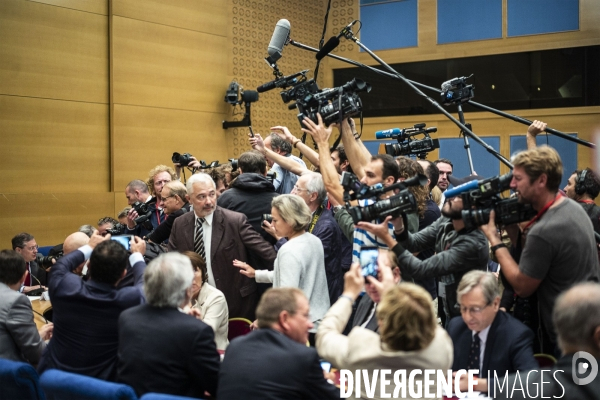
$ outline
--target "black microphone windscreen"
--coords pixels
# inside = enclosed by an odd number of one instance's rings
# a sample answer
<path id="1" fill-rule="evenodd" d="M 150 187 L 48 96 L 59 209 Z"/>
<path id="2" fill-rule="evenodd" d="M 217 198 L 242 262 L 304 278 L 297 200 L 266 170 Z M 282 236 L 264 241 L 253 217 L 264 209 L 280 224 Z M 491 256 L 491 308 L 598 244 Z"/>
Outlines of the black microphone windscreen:
<path id="1" fill-rule="evenodd" d="M 325 44 L 316 54 L 316 58 L 317 60 L 321 60 L 323 58 L 327 55 L 339 45 L 340 41 L 339 37 L 335 36 L 332 36 Z"/>
<path id="2" fill-rule="evenodd" d="M 244 103 L 249 103 L 258 101 L 259 97 L 259 95 L 257 91 L 249 90 L 245 90 L 244 92 L 243 90 L 241 97 Z"/>
<path id="3" fill-rule="evenodd" d="M 290 33 L 290 25 L 289 21 L 285 19 L 280 19 L 277 23 L 275 28 L 270 42 L 268 48 L 268 53 L 273 59 L 277 59 L 281 57 L 281 53 Z"/>
<path id="4" fill-rule="evenodd" d="M 271 81 L 257 87 L 257 91 L 260 93 L 261 93 L 274 89 L 276 86 L 276 81 Z"/>

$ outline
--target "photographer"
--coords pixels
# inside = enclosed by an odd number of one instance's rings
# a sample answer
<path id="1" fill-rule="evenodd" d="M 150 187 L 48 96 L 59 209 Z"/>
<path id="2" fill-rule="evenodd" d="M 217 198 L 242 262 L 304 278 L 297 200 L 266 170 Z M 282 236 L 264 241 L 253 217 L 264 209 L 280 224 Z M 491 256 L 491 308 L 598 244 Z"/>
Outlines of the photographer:
<path id="1" fill-rule="evenodd" d="M 516 192 L 520 203 L 529 204 L 539 213 L 525 226 L 522 232 L 525 241 L 519 263 L 516 263 L 506 246 L 500 240 L 495 222 L 495 213 L 491 212 L 488 224 L 480 227 L 487 237 L 500 264 L 504 275 L 518 296 L 525 297 L 537 292 L 542 328 L 549 337 L 550 343 L 543 343 L 543 352 L 559 355 L 555 332 L 552 326 L 551 316 L 557 296 L 576 283 L 600 279 L 600 272 L 593 229 L 589 218 L 583 209 L 573 201 L 560 195 L 558 191 L 563 171 L 562 163 L 557 151 L 547 146 L 543 146 L 518 153 L 512 160 L 514 167 L 510 188 Z"/>
<path id="2" fill-rule="evenodd" d="M 165 241 L 169 238 L 173 224 L 176 218 L 191 210 L 191 206 L 188 202 L 187 197 L 187 191 L 184 185 L 178 181 L 171 181 L 164 185 L 161 191 L 161 203 L 164 212 L 167 216 L 166 221 L 158 226 L 153 232 L 148 235 L 148 240 L 159 244 Z"/>
<path id="3" fill-rule="evenodd" d="M 271 170 L 275 172 L 276 176 L 273 184 L 277 193 L 282 194 L 289 194 L 292 190 L 297 180 L 297 175 L 283 168 L 272 161 L 268 160 Z M 303 160 L 291 154 L 292 146 L 285 140 L 275 133 L 273 133 L 264 139 L 264 145 L 265 147 L 282 156 L 287 157 L 297 163 L 302 167 L 306 168 L 306 165 Z"/>
<path id="4" fill-rule="evenodd" d="M 467 229 L 462 218 L 463 202 L 461 196 L 447 199 L 442 210 L 442 216 L 426 228 L 415 234 L 411 234 L 405 229 L 402 218 L 393 218 L 389 215 L 382 224 L 359 222 L 358 227 L 378 236 L 397 254 L 402 276 L 406 279 L 421 279 L 435 277 L 439 279 L 438 297 L 442 298 L 445 313 L 448 321 L 452 318 L 460 315 L 460 308 L 456 296 L 456 289 L 463 275 L 473 269 L 486 270 L 488 259 L 488 245 L 484 235 L 475 228 Z M 412 254 L 431 247 L 435 247 L 436 254 L 425 260 L 421 260 Z M 393 222 L 395 235 L 399 242 L 388 232 L 387 226 L 388 222 Z"/>
<path id="5" fill-rule="evenodd" d="M 160 212 L 156 206 L 156 198 L 150 195 L 148 187 L 146 183 L 140 180 L 133 180 L 126 186 L 125 193 L 129 205 L 132 206 L 127 216 L 127 233 L 142 237 L 144 237 L 160 224 L 159 219 Z M 141 211 L 147 209 L 148 220 L 143 224 L 138 225 L 136 221 L 140 216 L 138 211 Z"/>

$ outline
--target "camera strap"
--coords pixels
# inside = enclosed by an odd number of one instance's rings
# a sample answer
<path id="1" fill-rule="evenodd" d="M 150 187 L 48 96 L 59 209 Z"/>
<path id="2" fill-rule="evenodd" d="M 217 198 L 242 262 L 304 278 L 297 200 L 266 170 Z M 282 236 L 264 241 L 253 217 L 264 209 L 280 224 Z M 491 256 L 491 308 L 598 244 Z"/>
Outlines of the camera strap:
<path id="1" fill-rule="evenodd" d="M 534 223 L 542 217 L 555 202 L 558 198 L 563 196 L 559 193 L 540 210 L 537 215 L 533 217 L 523 229 L 523 233 L 526 235 L 528 231 Z"/>
<path id="2" fill-rule="evenodd" d="M 311 234 L 318 220 L 324 209 L 323 205 L 321 204 L 314 214 L 308 229 L 309 234 L 310 232 Z"/>

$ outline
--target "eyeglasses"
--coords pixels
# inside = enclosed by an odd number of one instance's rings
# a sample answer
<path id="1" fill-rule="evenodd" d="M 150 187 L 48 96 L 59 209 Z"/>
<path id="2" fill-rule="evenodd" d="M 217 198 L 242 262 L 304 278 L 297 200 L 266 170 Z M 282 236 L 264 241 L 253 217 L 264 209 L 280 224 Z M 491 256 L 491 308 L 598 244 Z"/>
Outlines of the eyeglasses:
<path id="1" fill-rule="evenodd" d="M 162 196 L 162 200 L 165 201 L 166 199 L 175 197 L 175 195 L 171 195 L 169 196 Z"/>
<path id="2" fill-rule="evenodd" d="M 467 307 L 461 306 L 460 309 L 461 314 L 465 314 L 468 312 L 472 315 L 476 315 L 480 314 L 483 310 L 489 306 L 490 306 L 491 303 L 487 303 L 484 307 Z"/>
<path id="3" fill-rule="evenodd" d="M 308 194 L 309 192 L 309 190 L 307 189 L 301 188 L 296 185 L 293 188 L 293 190 L 297 192 L 306 191 Z"/>
<path id="4" fill-rule="evenodd" d="M 34 245 L 36 246 L 24 247 L 18 246 L 21 248 L 29 251 L 33 251 L 39 249 L 39 246 L 38 245 Z"/>

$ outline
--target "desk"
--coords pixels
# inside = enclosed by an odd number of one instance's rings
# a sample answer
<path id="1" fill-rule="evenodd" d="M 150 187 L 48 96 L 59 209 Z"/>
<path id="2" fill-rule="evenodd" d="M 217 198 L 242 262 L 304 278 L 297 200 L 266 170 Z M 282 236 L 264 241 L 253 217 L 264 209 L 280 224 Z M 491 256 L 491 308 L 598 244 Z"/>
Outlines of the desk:
<path id="1" fill-rule="evenodd" d="M 36 299 L 31 301 L 32 309 L 37 312 L 41 314 L 48 309 L 51 308 L 51 301 Z M 34 312 L 33 314 L 35 323 L 38 329 L 42 327 L 46 322 L 42 316 Z"/>

